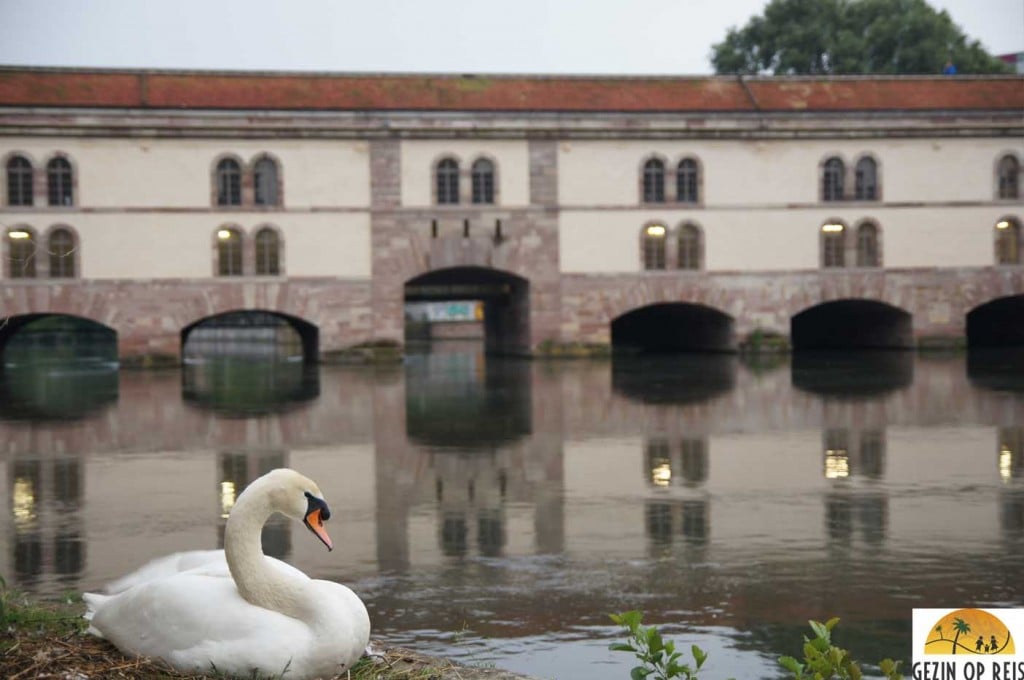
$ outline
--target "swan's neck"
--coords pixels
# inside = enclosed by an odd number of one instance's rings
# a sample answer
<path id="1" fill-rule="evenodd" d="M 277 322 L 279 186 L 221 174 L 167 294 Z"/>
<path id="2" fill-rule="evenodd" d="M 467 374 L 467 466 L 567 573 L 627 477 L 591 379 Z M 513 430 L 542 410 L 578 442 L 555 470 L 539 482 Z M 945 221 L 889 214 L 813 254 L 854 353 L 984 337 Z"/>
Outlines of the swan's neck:
<path id="1" fill-rule="evenodd" d="M 304 598 L 305 584 L 302 580 L 289 575 L 274 567 L 263 553 L 261 539 L 262 528 L 274 511 L 262 501 L 260 494 L 243 494 L 239 498 L 228 519 L 225 531 L 224 547 L 228 566 L 240 594 L 249 603 L 303 620 L 307 619 L 310 612 Z"/>

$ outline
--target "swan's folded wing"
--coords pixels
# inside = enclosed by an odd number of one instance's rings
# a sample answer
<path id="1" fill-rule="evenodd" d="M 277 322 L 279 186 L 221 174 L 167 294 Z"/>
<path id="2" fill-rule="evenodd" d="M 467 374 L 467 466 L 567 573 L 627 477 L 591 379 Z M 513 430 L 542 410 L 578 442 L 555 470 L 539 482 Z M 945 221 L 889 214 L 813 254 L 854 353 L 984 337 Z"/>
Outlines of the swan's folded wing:
<path id="1" fill-rule="evenodd" d="M 134 655 L 162 658 L 178 668 L 208 671 L 215 667 L 222 672 L 249 675 L 254 668 L 261 674 L 280 675 L 293 657 L 308 649 L 312 641 L 308 626 L 283 614 L 251 605 L 240 597 L 232 580 L 191 571 L 137 585 L 98 604 L 90 624 L 122 651 Z"/>
<path id="2" fill-rule="evenodd" d="M 227 567 L 224 550 L 196 550 L 171 554 L 154 559 L 132 572 L 110 583 L 104 588 L 104 592 L 111 595 L 123 592 L 137 585 L 163 579 L 176 574 L 202 567 L 209 569 L 222 568 L 227 576 Z"/>

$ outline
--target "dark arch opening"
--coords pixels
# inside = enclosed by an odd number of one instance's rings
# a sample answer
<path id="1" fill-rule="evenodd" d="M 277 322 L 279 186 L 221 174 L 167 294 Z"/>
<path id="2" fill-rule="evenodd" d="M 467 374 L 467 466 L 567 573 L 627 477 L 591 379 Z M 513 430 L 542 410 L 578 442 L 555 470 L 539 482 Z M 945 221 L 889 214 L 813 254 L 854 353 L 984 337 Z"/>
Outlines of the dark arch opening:
<path id="1" fill-rule="evenodd" d="M 481 303 L 483 312 L 483 329 L 485 350 L 488 354 L 505 355 L 527 355 L 530 349 L 529 306 L 529 281 L 509 273 L 481 267 L 456 267 L 432 271 L 409 280 L 404 286 L 404 297 L 407 304 L 436 302 L 473 301 Z"/>
<path id="2" fill-rule="evenodd" d="M 856 299 L 849 299 L 824 303 L 811 307 L 791 318 L 791 343 L 794 350 L 836 349 L 911 349 L 914 345 L 911 314 L 901 309 L 878 301 Z"/>
<path id="3" fill-rule="evenodd" d="M 968 347 L 1024 347 L 1024 295 L 1015 295 L 996 299 L 976 307 L 966 315 L 966 330 Z"/>
<path id="4" fill-rule="evenodd" d="M 686 303 L 661 303 L 647 306 L 622 314 L 611 322 L 611 336 L 613 349 L 618 352 L 636 353 L 641 352 L 731 352 L 736 350 L 736 345 L 733 319 L 728 315 L 715 309 L 701 305 Z"/>
<path id="5" fill-rule="evenodd" d="M 633 356 L 620 354 L 612 357 L 612 390 L 628 399 L 649 404 L 689 404 L 705 402 L 730 392 L 735 386 L 738 361 L 737 356 L 724 354 L 704 355 L 649 355 Z"/>
<path id="6" fill-rule="evenodd" d="M 308 364 L 316 363 L 319 355 L 319 332 L 316 326 L 297 317 L 264 310 L 236 310 L 203 318 L 181 329 L 182 356 L 184 361 L 200 361 L 207 357 L 224 356 L 285 360 L 299 359 Z"/>

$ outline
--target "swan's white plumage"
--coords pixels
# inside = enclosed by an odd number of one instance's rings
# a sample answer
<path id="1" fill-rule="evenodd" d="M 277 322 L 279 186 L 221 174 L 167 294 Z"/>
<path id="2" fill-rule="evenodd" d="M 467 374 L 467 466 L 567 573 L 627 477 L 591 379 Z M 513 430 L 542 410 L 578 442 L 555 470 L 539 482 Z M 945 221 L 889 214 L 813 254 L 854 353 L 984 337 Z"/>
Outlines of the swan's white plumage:
<path id="1" fill-rule="evenodd" d="M 287 669 L 286 678 L 329 676 L 350 668 L 367 647 L 370 625 L 365 606 L 349 588 L 334 582 L 310 579 L 298 569 L 262 554 L 259 544 L 259 529 L 274 509 L 296 517 L 307 489 L 320 496 L 315 484 L 295 472 L 278 470 L 255 481 L 238 500 L 227 525 L 226 548 L 233 555 L 229 560 L 224 551 L 192 551 L 161 558 L 110 584 L 106 595 L 86 594 L 91 631 L 106 638 L 125 653 L 162 658 L 179 669 L 206 671 L 215 666 L 219 671 L 241 675 L 258 674 L 278 676 Z M 299 498 L 285 498 L 280 490 L 294 484 Z"/>

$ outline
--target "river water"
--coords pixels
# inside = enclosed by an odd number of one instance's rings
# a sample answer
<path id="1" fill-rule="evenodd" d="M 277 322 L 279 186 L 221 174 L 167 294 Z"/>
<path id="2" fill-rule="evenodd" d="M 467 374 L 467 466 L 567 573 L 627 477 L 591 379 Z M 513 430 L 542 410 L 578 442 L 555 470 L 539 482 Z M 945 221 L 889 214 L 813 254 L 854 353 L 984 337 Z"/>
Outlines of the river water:
<path id="1" fill-rule="evenodd" d="M 197 360 L 176 371 L 118 372 L 106 361 L 9 363 L 0 377 L 1 570 L 9 584 L 46 598 L 95 588 L 155 557 L 179 550 L 220 547 L 226 514 L 243 486 L 268 468 L 291 465 L 317 480 L 332 507 L 332 554 L 296 523 L 272 522 L 265 531 L 264 548 L 317 577 L 343 581 L 364 597 L 378 638 L 432 654 L 562 680 L 624 680 L 634 659 L 606 648 L 622 636 L 607 615 L 636 608 L 686 649 L 695 642 L 711 654 L 703 678 L 776 678 L 778 654 L 798 654 L 807 619 L 841 618 L 836 640 L 868 663 L 887 656 L 909 659 L 912 607 L 1024 607 L 1024 354 L 1006 353 L 931 356 L 908 353 L 813 354 L 748 361 L 730 355 L 554 362 L 492 359 L 473 344 L 445 343 L 388 368 L 313 367 L 256 356 Z"/>

